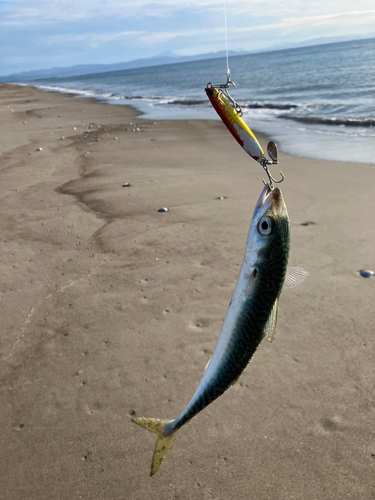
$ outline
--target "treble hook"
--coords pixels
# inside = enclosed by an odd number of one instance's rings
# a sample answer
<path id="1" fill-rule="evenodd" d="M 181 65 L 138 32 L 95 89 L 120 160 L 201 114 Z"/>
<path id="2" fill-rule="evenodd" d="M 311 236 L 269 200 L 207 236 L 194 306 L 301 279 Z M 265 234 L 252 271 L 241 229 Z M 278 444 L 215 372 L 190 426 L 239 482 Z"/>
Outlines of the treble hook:
<path id="1" fill-rule="evenodd" d="M 272 176 L 270 171 L 268 167 L 269 164 L 273 164 L 273 162 L 269 162 L 265 157 L 261 163 L 261 164 L 265 171 L 267 175 L 269 180 L 268 184 L 271 190 L 275 189 L 274 188 L 274 183 L 278 184 L 282 182 L 285 178 L 284 174 L 280 171 L 279 171 L 281 175 L 281 179 L 277 180 Z M 266 183 L 263 178 L 262 180 L 265 185 L 266 185 Z"/>
<path id="2" fill-rule="evenodd" d="M 269 165 L 273 165 L 278 163 L 278 149 L 276 144 L 274 141 L 270 141 L 267 146 L 267 152 L 271 160 L 267 160 L 263 154 L 259 161 L 264 169 L 267 175 L 269 180 L 268 184 L 271 190 L 275 189 L 273 183 L 280 183 L 285 179 L 284 174 L 280 171 L 281 176 L 281 180 L 276 180 L 271 174 L 269 170 Z M 262 179 L 264 184 L 266 185 L 266 182 Z"/>

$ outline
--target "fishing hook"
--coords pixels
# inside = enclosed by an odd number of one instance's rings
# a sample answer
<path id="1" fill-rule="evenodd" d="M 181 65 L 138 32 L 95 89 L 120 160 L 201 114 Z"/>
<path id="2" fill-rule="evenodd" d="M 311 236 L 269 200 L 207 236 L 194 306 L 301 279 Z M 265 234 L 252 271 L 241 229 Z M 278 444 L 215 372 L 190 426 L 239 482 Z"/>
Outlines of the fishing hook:
<path id="1" fill-rule="evenodd" d="M 284 174 L 280 171 L 279 171 L 281 175 L 281 179 L 280 180 L 276 180 L 272 175 L 269 169 L 269 165 L 277 163 L 277 162 L 270 161 L 263 157 L 261 162 L 260 162 L 265 171 L 267 175 L 269 180 L 268 184 L 271 190 L 275 189 L 274 188 L 274 183 L 277 184 L 282 182 L 285 178 Z M 264 184 L 266 185 L 266 182 L 262 179 Z"/>
<path id="2" fill-rule="evenodd" d="M 267 175 L 269 180 L 268 184 L 271 190 L 275 189 L 273 183 L 280 183 L 285 179 L 284 174 L 280 171 L 281 176 L 281 180 L 276 180 L 271 174 L 269 170 L 269 165 L 273 165 L 278 164 L 278 151 L 276 143 L 274 141 L 270 141 L 267 146 L 267 153 L 271 160 L 267 160 L 264 155 L 258 160 L 264 169 Z M 264 184 L 267 183 L 262 179 Z"/>

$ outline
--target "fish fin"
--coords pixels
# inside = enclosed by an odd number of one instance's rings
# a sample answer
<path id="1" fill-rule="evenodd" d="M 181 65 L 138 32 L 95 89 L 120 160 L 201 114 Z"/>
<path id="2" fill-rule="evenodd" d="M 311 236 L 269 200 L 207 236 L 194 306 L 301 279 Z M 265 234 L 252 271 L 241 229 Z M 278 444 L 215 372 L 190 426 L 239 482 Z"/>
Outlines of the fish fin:
<path id="1" fill-rule="evenodd" d="M 309 273 L 306 271 L 301 267 L 288 267 L 287 270 L 283 286 L 286 288 L 292 288 L 299 285 L 301 283 L 309 276 Z"/>
<path id="2" fill-rule="evenodd" d="M 165 420 L 153 418 L 133 418 L 132 421 L 137 424 L 146 429 L 154 433 L 158 434 L 158 438 L 155 447 L 153 455 L 150 474 L 151 476 L 155 474 L 168 453 L 168 451 L 172 445 L 177 432 L 177 430 L 167 435 L 165 431 L 165 428 L 168 423 L 173 422 L 173 420 Z"/>
<path id="3" fill-rule="evenodd" d="M 274 339 L 275 330 L 276 328 L 278 309 L 278 299 L 276 298 L 275 302 L 272 309 L 267 322 L 264 328 L 264 336 L 267 336 L 269 341 L 272 343 Z"/>

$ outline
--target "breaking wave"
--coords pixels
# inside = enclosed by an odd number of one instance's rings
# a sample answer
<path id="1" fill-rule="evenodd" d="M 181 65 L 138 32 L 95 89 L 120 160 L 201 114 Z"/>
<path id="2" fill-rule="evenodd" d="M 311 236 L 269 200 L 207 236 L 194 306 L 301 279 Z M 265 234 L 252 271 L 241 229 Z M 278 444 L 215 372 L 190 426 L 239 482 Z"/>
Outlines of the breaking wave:
<path id="1" fill-rule="evenodd" d="M 334 117 L 330 118 L 320 117 L 298 116 L 286 114 L 287 115 L 282 115 L 282 118 L 291 120 L 306 124 L 329 125 L 337 126 L 356 127 L 362 127 L 366 128 L 375 126 L 375 118 L 366 118 L 362 119 L 350 118 L 336 118 Z"/>

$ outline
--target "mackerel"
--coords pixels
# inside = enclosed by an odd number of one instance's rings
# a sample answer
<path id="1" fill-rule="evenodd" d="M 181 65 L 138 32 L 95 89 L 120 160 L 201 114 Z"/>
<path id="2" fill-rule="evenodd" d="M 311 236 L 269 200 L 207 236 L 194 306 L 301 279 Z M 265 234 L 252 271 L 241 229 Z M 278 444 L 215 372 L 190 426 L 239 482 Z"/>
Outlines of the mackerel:
<path id="1" fill-rule="evenodd" d="M 173 420 L 167 420 L 152 418 L 133 418 L 132 421 L 158 435 L 151 466 L 151 475 L 155 474 L 172 444 L 178 430 L 233 385 L 247 366 L 261 342 L 266 335 L 272 340 L 276 325 L 278 301 L 286 276 L 290 242 L 290 225 L 286 207 L 280 189 L 276 187 L 272 189 L 266 184 L 255 207 L 247 239 L 245 255 L 235 289 L 215 349 L 197 389 L 191 400 L 179 416 Z"/>

